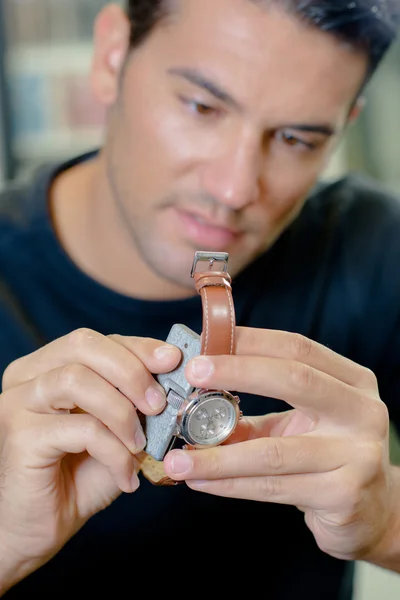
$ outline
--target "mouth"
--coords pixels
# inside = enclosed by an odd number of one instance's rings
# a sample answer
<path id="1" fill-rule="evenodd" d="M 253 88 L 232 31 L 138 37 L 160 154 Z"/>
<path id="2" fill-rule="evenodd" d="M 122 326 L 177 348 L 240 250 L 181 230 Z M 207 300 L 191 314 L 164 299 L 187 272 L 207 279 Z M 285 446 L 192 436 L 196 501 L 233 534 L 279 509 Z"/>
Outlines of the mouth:
<path id="1" fill-rule="evenodd" d="M 179 209 L 175 209 L 176 214 L 180 225 L 180 229 L 186 238 L 200 247 L 207 248 L 211 250 L 221 250 L 239 238 L 243 233 L 231 227 L 224 223 L 216 223 L 202 215 L 193 213 Z"/>

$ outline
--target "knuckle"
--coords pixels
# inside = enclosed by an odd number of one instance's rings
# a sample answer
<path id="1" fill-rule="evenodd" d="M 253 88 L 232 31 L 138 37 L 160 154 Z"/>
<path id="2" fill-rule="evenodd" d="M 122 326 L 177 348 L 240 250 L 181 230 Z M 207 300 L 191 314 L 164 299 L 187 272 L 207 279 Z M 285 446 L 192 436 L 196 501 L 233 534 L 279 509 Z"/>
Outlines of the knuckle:
<path id="1" fill-rule="evenodd" d="M 82 415 L 81 423 L 82 431 L 86 438 L 91 439 L 96 439 L 100 433 L 104 432 L 104 426 L 98 419 L 88 414 L 84 414 L 86 415 Z"/>
<path id="2" fill-rule="evenodd" d="M 235 489 L 235 480 L 227 479 L 223 479 L 219 481 L 219 485 L 221 488 L 223 494 L 229 496 Z"/>
<path id="3" fill-rule="evenodd" d="M 0 394 L 0 425 L 3 425 L 7 420 L 9 415 L 13 408 L 15 408 L 16 402 L 13 402 L 12 398 L 14 394 L 13 395 L 13 390 L 9 390 L 11 391 L 6 391 Z"/>
<path id="4" fill-rule="evenodd" d="M 122 341 L 122 336 L 119 334 L 111 334 L 107 335 L 107 338 L 118 343 L 121 343 Z"/>
<path id="5" fill-rule="evenodd" d="M 68 339 L 69 343 L 75 348 L 79 349 L 83 346 L 87 346 L 88 344 L 99 343 L 103 336 L 97 332 L 89 328 L 80 328 L 75 330 L 69 334 Z"/>
<path id="6" fill-rule="evenodd" d="M 380 439 L 386 439 L 389 434 L 390 422 L 389 413 L 388 409 L 386 405 L 382 400 L 369 400 L 367 404 L 364 409 L 364 414 L 367 418 L 373 428 L 375 433 L 379 436 Z"/>
<path id="7" fill-rule="evenodd" d="M 358 514 L 363 500 L 363 487 L 358 484 L 357 480 L 354 480 L 352 483 L 348 484 L 347 489 L 345 495 L 345 506 L 346 510 L 344 511 L 347 516 L 347 520 L 352 520 L 353 517 Z"/>
<path id="8" fill-rule="evenodd" d="M 64 432 L 68 432 L 69 429 L 66 422 L 62 419 L 56 419 L 53 426 L 55 431 L 55 434 L 58 439 L 63 439 L 64 436 Z M 84 419 L 83 415 L 81 418 Z"/>
<path id="9" fill-rule="evenodd" d="M 375 477 L 381 473 L 385 458 L 386 458 L 386 452 L 384 447 L 382 443 L 377 442 L 373 443 L 372 442 L 363 445 L 361 449 L 362 463 L 364 467 L 364 471 L 367 479 L 370 480 L 375 479 Z"/>
<path id="10" fill-rule="evenodd" d="M 152 340 L 148 338 L 137 336 L 123 336 L 119 334 L 108 334 L 107 338 L 127 348 L 132 351 L 136 349 L 141 350 L 142 346 L 145 351 L 150 344 Z"/>
<path id="11" fill-rule="evenodd" d="M 282 448 L 278 442 L 270 440 L 266 440 L 261 447 L 261 461 L 266 470 L 270 470 L 279 471 L 283 468 L 284 464 L 284 458 Z"/>
<path id="12" fill-rule="evenodd" d="M 68 391 L 75 390 L 88 375 L 89 371 L 84 365 L 77 363 L 72 363 L 63 366 L 58 370 L 57 377 L 57 386 L 63 390 Z"/>
<path id="13" fill-rule="evenodd" d="M 223 467 L 218 457 L 218 453 L 215 451 L 210 451 L 207 457 L 206 462 L 204 466 L 204 470 L 206 469 L 208 474 L 210 474 L 211 478 L 216 480 L 223 479 Z M 200 465 L 200 470 L 203 471 L 203 469 Z M 196 453 L 193 458 L 197 458 Z"/>
<path id="14" fill-rule="evenodd" d="M 313 368 L 306 364 L 297 362 L 291 362 L 289 368 L 289 372 L 290 378 L 295 387 L 300 390 L 305 390 L 310 389 L 314 385 L 316 380 L 315 371 Z"/>
<path id="15" fill-rule="evenodd" d="M 117 402 L 113 406 L 113 418 L 114 422 L 122 425 L 127 423 L 132 424 L 138 415 L 134 406 L 131 402 L 124 402 L 117 406 Z"/>
<path id="16" fill-rule="evenodd" d="M 152 347 L 156 342 L 156 341 L 150 338 L 143 337 L 137 336 L 132 336 L 131 338 L 130 336 L 130 340 L 134 345 L 141 346 L 142 346 L 147 349 L 148 347 L 152 348 Z"/>
<path id="17" fill-rule="evenodd" d="M 312 340 L 308 338 L 301 334 L 293 334 L 290 338 L 290 351 L 291 357 L 295 360 L 302 360 L 310 356 L 312 352 L 313 348 L 313 344 Z"/>
<path id="18" fill-rule="evenodd" d="M 2 380 L 2 389 L 5 390 L 9 388 L 12 377 L 13 363 L 9 364 L 11 365 L 8 365 L 3 373 Z"/>
<path id="19" fill-rule="evenodd" d="M 352 472 L 351 477 L 349 473 L 341 479 L 340 484 L 335 487 L 334 495 L 336 502 L 335 502 L 338 512 L 341 516 L 342 524 L 350 524 L 358 513 L 363 500 L 364 490 L 364 486 L 361 480 L 360 474 Z"/>
<path id="20" fill-rule="evenodd" d="M 150 372 L 146 370 L 145 366 L 141 364 L 142 365 L 134 365 L 130 373 L 126 375 L 126 382 L 127 390 L 129 390 L 129 396 L 135 404 L 138 404 L 139 406 L 143 406 L 145 397 L 144 395 L 146 388 L 152 382 Z M 156 385 L 154 381 L 154 386 Z"/>
<path id="21" fill-rule="evenodd" d="M 282 481 L 280 477 L 270 476 L 266 476 L 268 477 L 261 478 L 260 487 L 261 485 L 261 493 L 264 498 L 269 498 L 273 499 L 282 497 Z"/>
<path id="22" fill-rule="evenodd" d="M 360 387 L 374 390 L 375 392 L 378 388 L 378 383 L 377 378 L 374 372 L 370 369 L 365 367 L 361 367 L 359 371 L 358 384 Z"/>
<path id="23" fill-rule="evenodd" d="M 16 377 L 16 373 L 18 370 L 20 364 L 23 359 L 19 358 L 9 364 L 6 368 L 3 373 L 2 380 L 2 390 L 6 390 L 13 386 L 13 382 L 15 381 Z"/>

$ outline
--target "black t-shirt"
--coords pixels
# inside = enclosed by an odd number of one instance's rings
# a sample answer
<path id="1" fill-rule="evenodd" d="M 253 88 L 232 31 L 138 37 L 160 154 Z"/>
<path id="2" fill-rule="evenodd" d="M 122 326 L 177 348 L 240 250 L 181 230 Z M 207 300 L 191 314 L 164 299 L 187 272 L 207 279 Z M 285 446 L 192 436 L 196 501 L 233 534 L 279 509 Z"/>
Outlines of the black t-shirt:
<path id="1" fill-rule="evenodd" d="M 136 494 L 124 494 L 108 508 L 91 519 L 54 559 L 5 594 L 8 600 L 32 597 L 51 598 L 71 596 L 84 597 L 139 593 L 163 596 L 167 593 L 189 596 L 231 594 L 243 586 L 249 594 L 262 593 L 269 599 L 346 600 L 351 599 L 353 564 L 332 558 L 320 551 L 305 524 L 303 514 L 294 507 L 214 497 L 189 490 L 185 485 L 159 489 L 143 479 Z M 372 181 L 354 174 L 334 183 L 319 185 L 308 199 L 300 215 L 272 247 L 232 281 L 238 325 L 299 332 L 372 369 L 378 378 L 382 399 L 387 403 L 392 420 L 400 425 L 400 203 Z M 48 189 L 53 176 L 84 158 L 80 157 L 61 166 L 42 169 L 29 186 L 20 186 L 2 193 L 0 203 L 0 372 L 13 360 L 34 350 L 40 345 L 81 327 L 88 327 L 105 334 L 116 333 L 165 339 L 173 323 L 180 322 L 201 333 L 201 298 L 163 302 L 132 299 L 107 289 L 78 270 L 61 248 L 51 226 L 47 206 Z M 241 394 L 241 408 L 247 416 L 289 409 L 282 401 Z"/>

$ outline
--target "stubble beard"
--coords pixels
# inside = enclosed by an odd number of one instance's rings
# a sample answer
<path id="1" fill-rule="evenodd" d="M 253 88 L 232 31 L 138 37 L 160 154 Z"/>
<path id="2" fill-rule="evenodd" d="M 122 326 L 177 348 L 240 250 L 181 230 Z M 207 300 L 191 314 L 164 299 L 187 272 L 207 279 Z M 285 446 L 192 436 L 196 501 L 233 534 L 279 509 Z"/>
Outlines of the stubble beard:
<path id="1" fill-rule="evenodd" d="M 120 227 L 125 233 L 132 249 L 132 262 L 142 265 L 158 278 L 170 284 L 183 288 L 188 291 L 192 290 L 192 281 L 190 277 L 190 265 L 186 265 L 185 257 L 182 253 L 182 260 L 177 259 L 177 250 L 173 250 L 167 242 L 156 240 L 150 226 L 145 224 L 142 220 L 136 220 L 135 214 L 127 208 L 134 206 L 138 201 L 133 194 L 121 185 L 123 178 L 119 172 L 119 167 L 113 159 L 113 152 L 107 152 L 105 157 L 106 163 L 106 174 L 111 197 L 111 201 Z M 177 200 L 169 196 L 158 204 L 158 210 L 164 210 L 176 204 Z"/>

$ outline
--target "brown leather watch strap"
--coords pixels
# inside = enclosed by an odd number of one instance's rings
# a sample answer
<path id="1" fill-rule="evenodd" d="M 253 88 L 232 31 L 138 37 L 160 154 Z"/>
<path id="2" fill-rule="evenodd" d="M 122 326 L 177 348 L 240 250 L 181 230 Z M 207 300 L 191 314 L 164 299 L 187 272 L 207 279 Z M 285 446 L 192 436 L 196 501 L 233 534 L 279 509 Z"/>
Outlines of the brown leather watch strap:
<path id="1" fill-rule="evenodd" d="M 173 486 L 179 483 L 169 478 L 165 473 L 163 463 L 162 461 L 157 461 L 151 456 L 144 452 L 142 452 L 136 457 L 140 465 L 139 466 L 140 470 L 145 477 L 153 484 L 159 486 Z"/>
<path id="2" fill-rule="evenodd" d="M 215 355 L 234 354 L 235 350 L 235 314 L 234 305 L 232 297 L 231 278 L 227 273 L 218 271 L 208 271 L 204 272 L 195 272 L 194 276 L 196 289 L 202 297 L 203 315 L 201 355 Z"/>
<path id="3" fill-rule="evenodd" d="M 224 253 L 196 252 L 191 275 L 195 282 L 196 291 L 201 295 L 203 316 L 201 342 L 201 355 L 222 355 L 235 353 L 236 333 L 236 322 L 234 304 L 232 295 L 231 278 L 227 271 L 228 254 Z M 159 486 L 170 486 L 179 484 L 165 474 L 162 461 L 160 462 L 143 452 L 138 457 L 141 472 L 153 484 Z"/>

